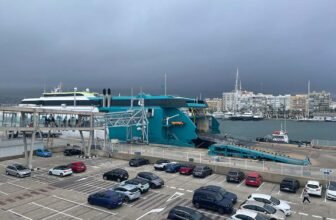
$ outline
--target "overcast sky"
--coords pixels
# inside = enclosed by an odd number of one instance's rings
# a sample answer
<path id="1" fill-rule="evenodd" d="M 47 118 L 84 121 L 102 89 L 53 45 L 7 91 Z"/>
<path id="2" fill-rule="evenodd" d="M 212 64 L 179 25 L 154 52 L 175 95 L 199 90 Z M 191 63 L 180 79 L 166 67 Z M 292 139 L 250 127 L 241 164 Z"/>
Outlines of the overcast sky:
<path id="1" fill-rule="evenodd" d="M 43 91 L 44 83 L 49 90 L 61 81 L 67 89 L 91 87 L 97 90 L 109 86 L 114 93 L 130 93 L 131 87 L 137 93 L 141 86 L 144 91 L 154 94 L 163 93 L 164 74 L 167 73 L 168 93 L 189 96 L 215 97 L 226 91 L 231 91 L 234 87 L 236 69 L 239 68 L 243 89 L 267 93 L 298 93 L 307 91 L 307 81 L 310 80 L 312 90 L 327 90 L 336 95 L 336 0 L 210 0 L 151 0 L 118 0 L 86 0 L 28 1 L 0 0 L 0 89 L 10 91 L 16 88 L 30 88 Z"/>

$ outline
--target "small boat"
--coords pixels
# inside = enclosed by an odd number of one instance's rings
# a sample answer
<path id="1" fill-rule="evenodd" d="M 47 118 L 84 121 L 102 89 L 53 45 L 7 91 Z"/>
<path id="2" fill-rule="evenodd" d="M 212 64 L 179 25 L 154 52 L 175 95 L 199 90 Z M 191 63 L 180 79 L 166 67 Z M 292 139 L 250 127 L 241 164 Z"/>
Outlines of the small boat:
<path id="1" fill-rule="evenodd" d="M 277 130 L 272 133 L 272 142 L 281 143 L 289 143 L 289 140 L 287 132 L 281 129 L 282 130 Z"/>

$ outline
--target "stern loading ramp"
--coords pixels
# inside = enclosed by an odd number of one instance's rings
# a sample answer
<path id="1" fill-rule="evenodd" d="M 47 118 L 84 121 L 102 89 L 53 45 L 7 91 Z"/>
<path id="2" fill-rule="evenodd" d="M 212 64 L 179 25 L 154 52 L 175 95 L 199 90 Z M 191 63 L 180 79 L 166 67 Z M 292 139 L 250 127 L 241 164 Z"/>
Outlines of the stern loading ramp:
<path id="1" fill-rule="evenodd" d="M 300 159 L 292 158 L 286 155 L 282 155 L 275 153 L 268 152 L 254 149 L 251 147 L 236 146 L 232 145 L 220 144 L 214 144 L 209 147 L 209 155 L 216 156 L 227 156 L 234 157 L 249 158 L 261 160 L 267 160 L 271 161 L 284 163 L 298 165 L 302 165 L 306 166 L 311 164 L 309 159 L 307 156 L 306 158 L 302 160 Z"/>

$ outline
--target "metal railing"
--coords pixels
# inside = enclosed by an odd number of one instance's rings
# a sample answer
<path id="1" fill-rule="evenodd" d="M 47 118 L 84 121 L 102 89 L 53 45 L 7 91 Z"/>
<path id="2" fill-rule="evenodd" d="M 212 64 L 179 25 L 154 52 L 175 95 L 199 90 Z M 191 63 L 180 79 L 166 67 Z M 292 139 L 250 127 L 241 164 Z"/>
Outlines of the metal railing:
<path id="1" fill-rule="evenodd" d="M 293 176 L 312 178 L 327 180 L 336 180 L 336 173 L 329 173 L 328 175 L 321 171 L 321 167 L 307 166 L 295 165 L 265 161 L 261 161 L 249 159 L 245 159 L 229 157 L 217 156 L 209 156 L 206 151 L 195 151 L 191 149 L 186 148 L 182 148 L 158 147 L 147 145 L 139 145 L 117 144 L 109 144 L 109 150 L 113 152 L 117 152 L 130 154 L 134 155 L 138 151 L 142 155 L 162 158 L 172 160 L 172 161 L 176 160 L 180 161 L 201 163 L 210 165 L 215 166 L 221 166 L 251 170 L 255 171 L 266 172 L 284 175 Z"/>

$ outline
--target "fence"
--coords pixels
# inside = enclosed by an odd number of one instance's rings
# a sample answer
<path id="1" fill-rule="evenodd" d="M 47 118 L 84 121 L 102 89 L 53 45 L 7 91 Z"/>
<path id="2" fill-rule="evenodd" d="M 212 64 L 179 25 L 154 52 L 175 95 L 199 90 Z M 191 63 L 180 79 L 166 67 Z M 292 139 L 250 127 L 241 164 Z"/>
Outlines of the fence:
<path id="1" fill-rule="evenodd" d="M 138 152 L 142 155 L 162 158 L 172 160 L 185 161 L 187 162 L 192 161 L 197 163 L 201 163 L 216 166 L 223 166 L 235 168 L 247 169 L 256 171 L 274 173 L 291 176 L 298 176 L 302 177 L 322 179 L 327 180 L 336 180 L 336 176 L 335 172 L 326 174 L 327 173 L 321 172 L 321 167 L 293 165 L 282 163 L 278 163 L 266 161 L 262 161 L 229 157 L 215 156 L 209 156 L 206 151 L 204 151 L 187 148 L 161 147 L 163 146 L 158 147 L 147 145 L 138 145 L 116 144 L 109 144 L 110 151 L 131 154 L 138 154 Z"/>
<path id="2" fill-rule="evenodd" d="M 313 139 L 311 143 L 312 146 L 315 147 L 313 146 L 318 147 L 324 147 L 322 146 L 329 147 L 335 147 L 336 149 L 336 140 L 327 140 Z"/>

